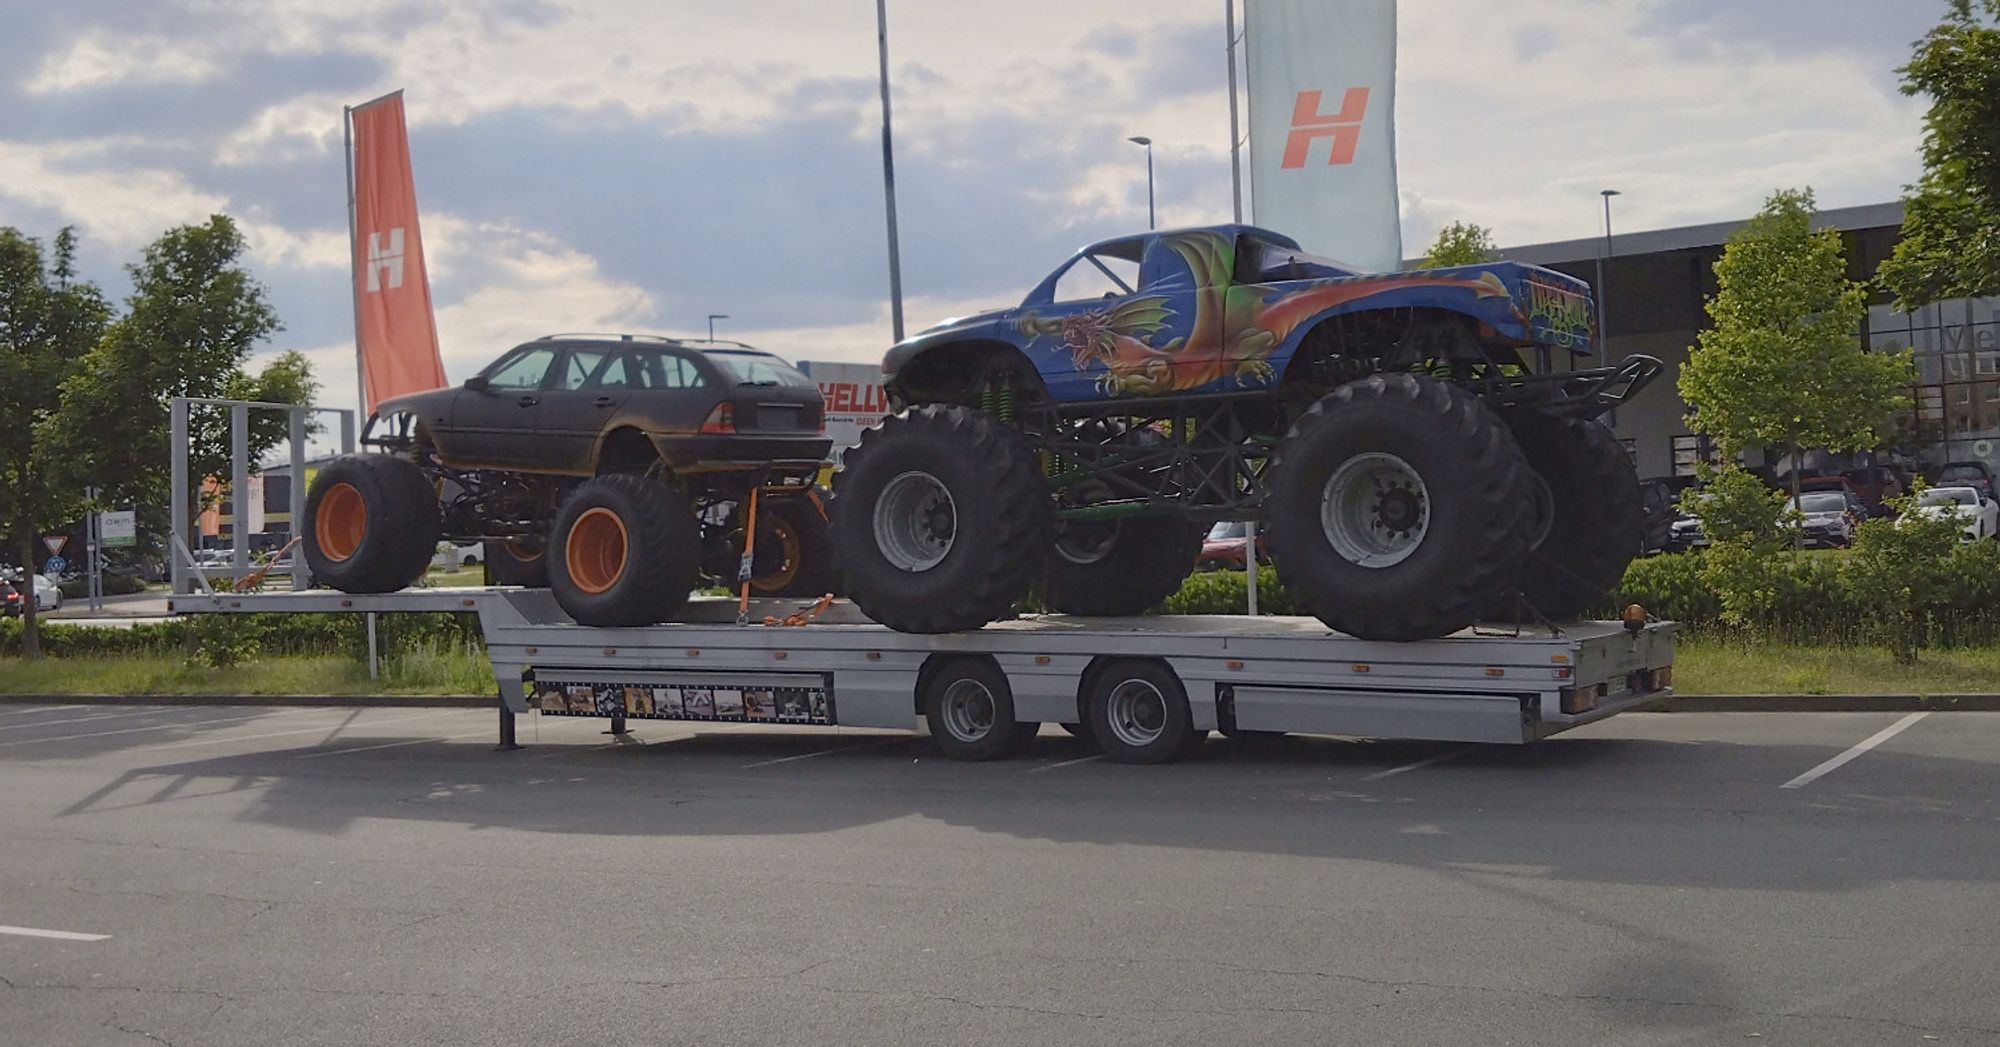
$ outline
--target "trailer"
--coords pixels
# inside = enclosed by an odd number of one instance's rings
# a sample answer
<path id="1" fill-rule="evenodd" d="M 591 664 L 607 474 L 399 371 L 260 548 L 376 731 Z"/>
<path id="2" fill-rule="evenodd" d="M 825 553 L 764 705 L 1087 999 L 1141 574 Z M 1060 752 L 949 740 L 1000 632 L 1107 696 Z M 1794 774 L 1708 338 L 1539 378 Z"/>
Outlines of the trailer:
<path id="1" fill-rule="evenodd" d="M 1649 621 L 1636 611 L 1623 622 L 1579 622 L 1530 629 L 1468 629 L 1447 637 L 1413 642 L 1366 641 L 1332 632 L 1314 618 L 1176 615 L 1110 618 L 1025 616 L 972 631 L 934 635 L 900 633 L 869 621 L 843 602 L 807 625 L 770 624 L 799 609 L 790 601 L 754 601 L 745 625 L 734 600 L 696 599 L 683 622 L 636 628 L 592 628 L 569 621 L 546 590 L 486 587 L 418 589 L 369 597 L 317 590 L 177 595 L 169 609 L 178 614 L 274 612 L 345 613 L 468 612 L 477 614 L 498 684 L 500 746 L 516 749 L 516 716 L 602 717 L 619 734 L 641 719 L 928 730 L 947 756 L 984 760 L 1012 754 L 1045 723 L 1062 724 L 1118 762 L 1161 763 L 1186 754 L 1210 734 L 1293 733 L 1523 745 L 1622 712 L 1657 705 L 1671 695 L 1675 623 Z"/>

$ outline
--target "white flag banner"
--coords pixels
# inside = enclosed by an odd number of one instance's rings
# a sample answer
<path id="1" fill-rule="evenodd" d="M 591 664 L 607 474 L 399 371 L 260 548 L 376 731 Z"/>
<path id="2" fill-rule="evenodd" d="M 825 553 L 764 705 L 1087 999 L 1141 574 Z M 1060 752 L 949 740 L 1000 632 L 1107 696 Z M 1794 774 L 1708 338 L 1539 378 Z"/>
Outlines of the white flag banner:
<path id="1" fill-rule="evenodd" d="M 1307 249 L 1376 272 L 1401 268 L 1402 254 L 1394 141 L 1396 0 L 1244 0 L 1249 99 L 1249 148 L 1254 223 L 1297 239 Z"/>

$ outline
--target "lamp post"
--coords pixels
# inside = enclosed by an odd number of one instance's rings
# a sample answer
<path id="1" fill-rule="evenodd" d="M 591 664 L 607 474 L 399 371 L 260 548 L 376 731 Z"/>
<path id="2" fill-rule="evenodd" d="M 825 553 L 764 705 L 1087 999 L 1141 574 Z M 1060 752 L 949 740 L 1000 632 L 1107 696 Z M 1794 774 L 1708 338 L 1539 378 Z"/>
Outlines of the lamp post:
<path id="1" fill-rule="evenodd" d="M 891 96 L 886 21 L 886 0 L 877 0 L 878 46 L 880 89 L 882 112 L 882 155 L 891 306 L 892 334 L 895 342 L 900 343 L 904 337 L 903 307 L 891 130 Z"/>
<path id="2" fill-rule="evenodd" d="M 1612 249 L 1611 210 L 1611 198 L 1621 194 L 1619 190 L 1606 188 L 1599 193 L 1603 199 L 1604 217 L 1604 244 L 1597 261 L 1596 274 L 1596 288 L 1598 300 L 1598 318 L 1599 338 L 1601 346 L 1608 350 L 1608 292 L 1605 282 L 1605 266 Z"/>
<path id="3" fill-rule="evenodd" d="M 732 318 L 727 314 L 707 314 L 708 328 L 708 342 L 714 342 L 714 325 L 716 320 L 721 319 L 727 319 Z"/>
<path id="4" fill-rule="evenodd" d="M 1130 142 L 1145 147 L 1147 158 L 1147 178 L 1149 231 L 1156 228 L 1155 214 L 1152 140 L 1146 136 L 1134 136 L 1127 139 Z"/>

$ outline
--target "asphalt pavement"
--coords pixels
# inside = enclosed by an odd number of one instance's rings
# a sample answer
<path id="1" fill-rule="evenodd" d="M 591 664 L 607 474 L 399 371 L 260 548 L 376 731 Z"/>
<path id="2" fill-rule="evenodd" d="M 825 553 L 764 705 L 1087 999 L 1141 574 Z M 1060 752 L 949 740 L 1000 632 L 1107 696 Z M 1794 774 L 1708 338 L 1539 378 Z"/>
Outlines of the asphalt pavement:
<path id="1" fill-rule="evenodd" d="M 1160 768 L 1110 765 L 1051 727 L 1024 759 L 968 766 L 937 759 L 925 739 L 883 732 L 638 723 L 627 741 L 603 736 L 604 720 L 522 718 L 523 752 L 494 752 L 494 714 L 484 710 L 0 705 L 0 1042 L 12 1044 L 1204 1044 L 2000 1044 L 2000 713 L 1630 714 L 1526 748 L 1298 738 L 1243 744 L 1214 739 L 1194 761 Z"/>

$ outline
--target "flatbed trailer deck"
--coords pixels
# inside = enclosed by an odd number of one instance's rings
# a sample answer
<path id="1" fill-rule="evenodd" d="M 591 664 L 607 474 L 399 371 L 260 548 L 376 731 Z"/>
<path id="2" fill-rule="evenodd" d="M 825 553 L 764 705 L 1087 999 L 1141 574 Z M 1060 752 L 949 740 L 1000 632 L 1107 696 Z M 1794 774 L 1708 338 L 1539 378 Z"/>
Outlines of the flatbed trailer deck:
<path id="1" fill-rule="evenodd" d="M 546 590 L 484 587 L 419 589 L 367 597 L 324 591 L 176 596 L 173 613 L 323 612 L 472 612 L 478 616 L 498 683 L 502 745 L 513 746 L 517 714 L 603 717 L 619 732 L 634 718 L 915 729 L 925 725 L 926 697 L 982 665 L 997 671 L 1004 684 L 973 674 L 1009 694 L 1013 723 L 1090 724 L 1093 697 L 1144 666 L 1164 667 L 1171 676 L 1136 674 L 1185 692 L 1187 724 L 1196 732 L 1271 732 L 1523 744 L 1626 711 L 1655 705 L 1670 696 L 1675 623 L 1581 622 L 1522 632 L 1475 628 L 1432 641 L 1372 642 L 1333 633 L 1315 619 L 1294 617 L 1178 616 L 1111 618 L 1028 616 L 968 632 L 934 635 L 899 633 L 868 621 L 843 602 L 809 625 L 791 627 L 756 624 L 799 608 L 795 601 L 753 601 L 750 625 L 739 625 L 733 600 L 692 601 L 686 622 L 639 628 L 586 628 L 567 619 Z"/>

